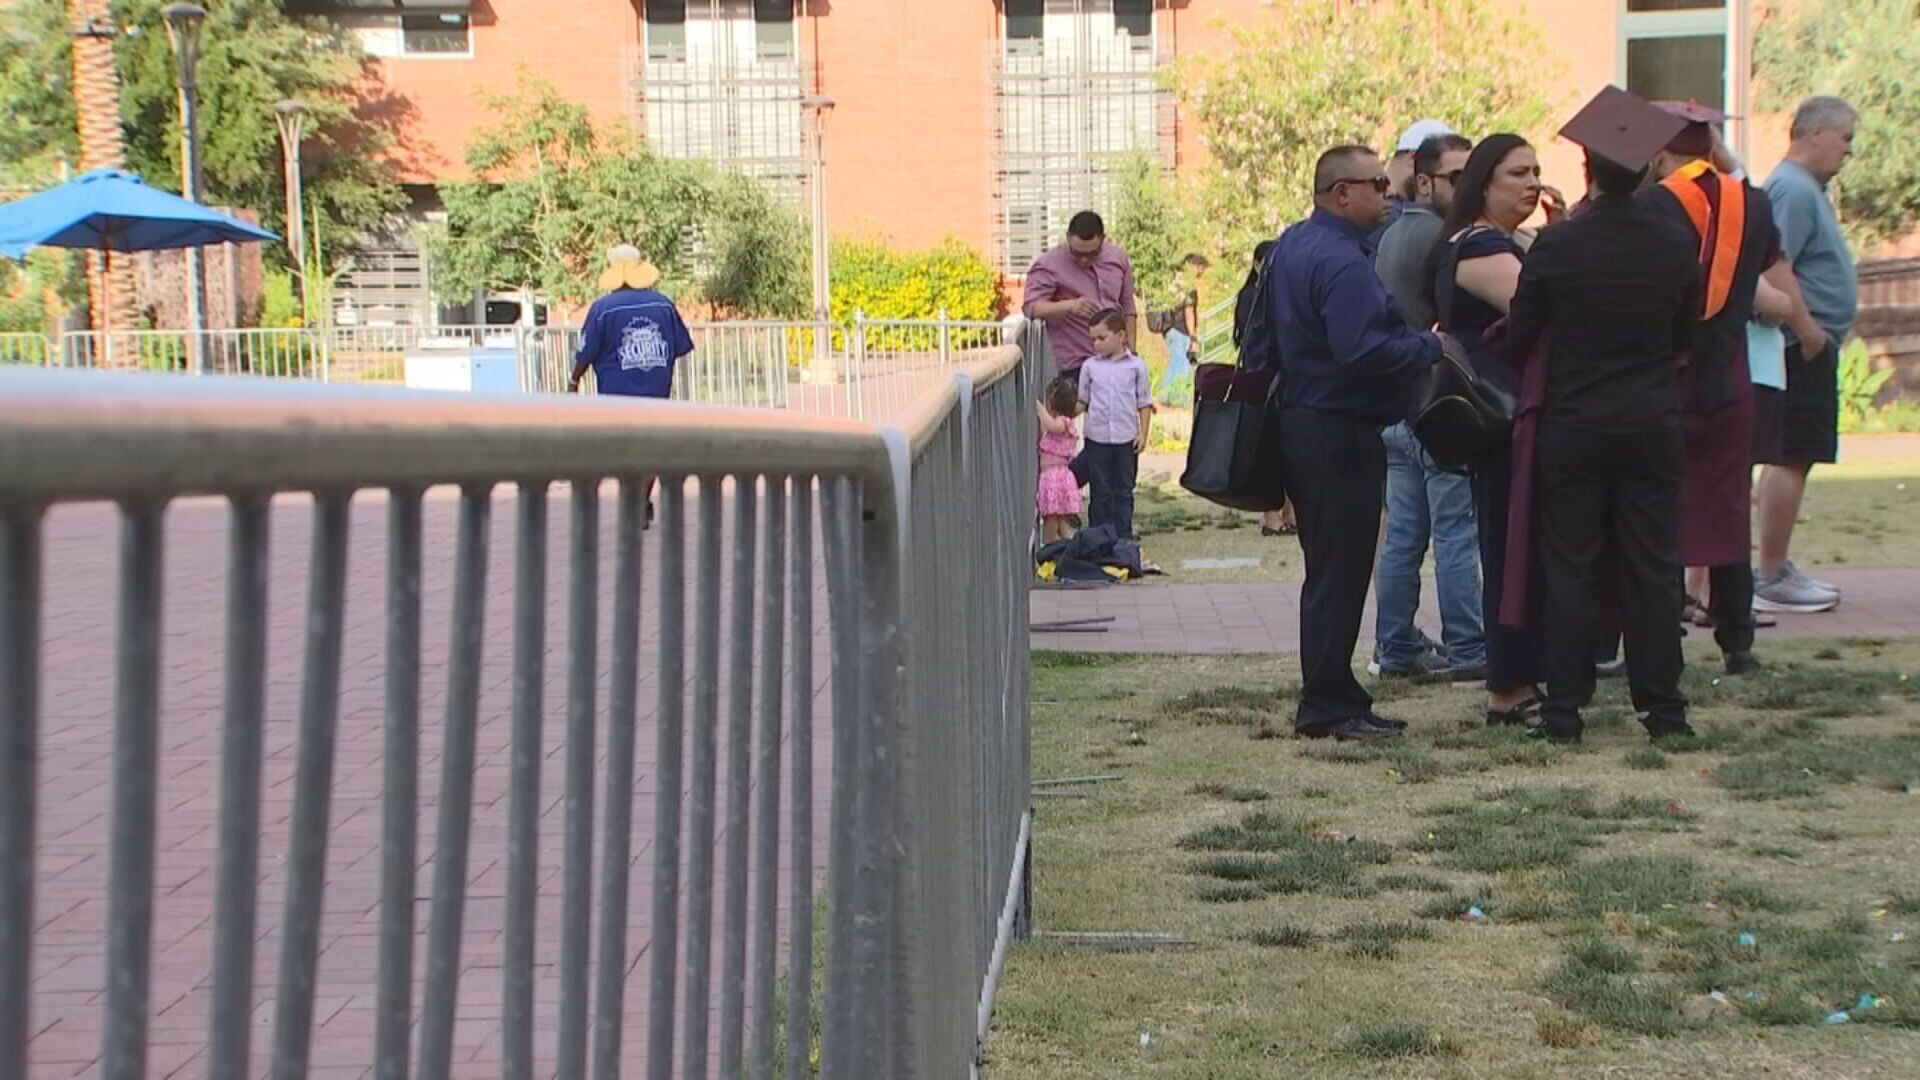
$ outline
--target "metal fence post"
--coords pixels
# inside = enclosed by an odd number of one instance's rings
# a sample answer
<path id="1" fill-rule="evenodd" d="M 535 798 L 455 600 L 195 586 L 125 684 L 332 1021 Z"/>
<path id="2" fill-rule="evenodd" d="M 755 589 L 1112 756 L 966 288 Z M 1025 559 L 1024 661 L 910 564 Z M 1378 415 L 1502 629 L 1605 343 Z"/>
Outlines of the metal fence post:
<path id="1" fill-rule="evenodd" d="M 865 418 L 864 403 L 860 395 L 865 378 L 866 340 L 867 318 L 862 311 L 856 309 L 849 333 L 850 372 L 847 377 L 849 414 L 856 418 Z"/>
<path id="2" fill-rule="evenodd" d="M 952 330 L 948 310 L 943 306 L 938 312 L 939 334 L 939 353 L 941 365 L 945 367 L 951 364 L 952 356 Z"/>

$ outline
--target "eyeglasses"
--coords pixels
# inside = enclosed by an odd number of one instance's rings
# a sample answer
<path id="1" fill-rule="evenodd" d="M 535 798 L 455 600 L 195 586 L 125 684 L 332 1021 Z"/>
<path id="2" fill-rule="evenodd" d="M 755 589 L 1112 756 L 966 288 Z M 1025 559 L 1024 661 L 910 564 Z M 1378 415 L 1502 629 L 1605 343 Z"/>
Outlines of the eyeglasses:
<path id="1" fill-rule="evenodd" d="M 1435 180 L 1445 180 L 1456 187 L 1464 173 L 1464 167 L 1446 172 L 1432 172 L 1424 174 Z"/>
<path id="2" fill-rule="evenodd" d="M 1320 190 L 1324 194 L 1331 193 L 1343 184 L 1357 184 L 1370 185 L 1380 194 L 1386 194 L 1392 187 L 1392 180 L 1385 173 L 1369 177 L 1360 177 L 1336 179 Z"/>

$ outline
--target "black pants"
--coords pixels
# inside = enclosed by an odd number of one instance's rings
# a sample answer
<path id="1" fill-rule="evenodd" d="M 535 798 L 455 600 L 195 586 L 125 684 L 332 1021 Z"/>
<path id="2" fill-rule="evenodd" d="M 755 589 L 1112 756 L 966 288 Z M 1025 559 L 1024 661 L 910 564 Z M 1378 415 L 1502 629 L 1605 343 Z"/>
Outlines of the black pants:
<path id="1" fill-rule="evenodd" d="M 1089 526 L 1111 525 L 1120 539 L 1134 535 L 1133 520 L 1138 463 L 1138 457 L 1131 443 L 1100 443 L 1088 439 L 1078 460 L 1086 467 L 1091 490 L 1088 511 Z"/>
<path id="2" fill-rule="evenodd" d="M 1522 629 L 1501 625 L 1499 614 L 1503 596 L 1506 567 L 1506 539 L 1511 491 L 1511 454 L 1505 446 L 1498 454 L 1477 463 L 1471 476 L 1481 559 L 1483 616 L 1488 654 L 1488 689 L 1498 692 L 1533 686 L 1544 681 L 1546 671 L 1537 638 Z"/>
<path id="3" fill-rule="evenodd" d="M 1744 562 L 1709 567 L 1709 591 L 1708 609 L 1714 623 L 1714 638 L 1724 654 L 1752 651 L 1755 631 L 1752 606 L 1754 582 L 1751 563 Z"/>
<path id="4" fill-rule="evenodd" d="M 1602 593 L 1602 553 L 1610 551 L 1618 565 L 1618 598 L 1623 615 L 1627 672 L 1633 701 L 1651 731 L 1673 728 L 1685 722 L 1686 702 L 1678 686 L 1683 663 L 1680 626 L 1683 575 L 1678 556 L 1678 495 L 1681 467 L 1681 442 L 1677 427 L 1618 433 L 1589 431 L 1543 422 L 1539 440 L 1540 536 L 1546 592 L 1546 645 L 1548 693 L 1541 720 L 1560 733 L 1580 730 L 1579 707 L 1592 698 L 1598 607 Z"/>
<path id="5" fill-rule="evenodd" d="M 1379 424 L 1348 414 L 1287 407 L 1282 418 L 1287 490 L 1295 509 L 1305 561 L 1305 579 L 1301 593 L 1301 645 L 1302 687 L 1295 725 L 1300 732 L 1322 730 L 1371 711 L 1372 698 L 1353 675 L 1352 663 L 1373 568 L 1374 550 L 1385 494 L 1386 462 Z"/>

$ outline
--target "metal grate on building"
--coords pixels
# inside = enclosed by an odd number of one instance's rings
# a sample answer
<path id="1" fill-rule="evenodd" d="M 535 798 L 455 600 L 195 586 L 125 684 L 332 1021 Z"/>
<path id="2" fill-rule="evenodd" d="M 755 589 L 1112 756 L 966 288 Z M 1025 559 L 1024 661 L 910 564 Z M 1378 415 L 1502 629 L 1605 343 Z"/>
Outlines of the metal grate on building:
<path id="1" fill-rule="evenodd" d="M 391 248 L 356 251 L 333 289 L 335 326 L 429 326 L 435 322 L 426 255 L 417 247 L 408 249 Z"/>
<path id="2" fill-rule="evenodd" d="M 1005 0 L 1001 43 L 994 70 L 996 187 L 995 246 L 1003 271 L 1018 275 L 1063 235 L 1070 216 L 1083 209 L 1110 210 L 1110 178 L 1117 165 L 1134 154 L 1149 153 L 1170 166 L 1174 153 L 1175 119 L 1173 95 L 1159 84 L 1158 73 L 1171 58 L 1159 48 L 1152 0 Z"/>
<path id="3" fill-rule="evenodd" d="M 710 160 L 725 169 L 761 179 L 782 199 L 799 203 L 807 176 L 802 98 L 806 91 L 805 68 L 800 58 L 793 0 L 646 0 L 644 42 L 629 61 L 633 122 L 655 152 L 667 157 Z"/>

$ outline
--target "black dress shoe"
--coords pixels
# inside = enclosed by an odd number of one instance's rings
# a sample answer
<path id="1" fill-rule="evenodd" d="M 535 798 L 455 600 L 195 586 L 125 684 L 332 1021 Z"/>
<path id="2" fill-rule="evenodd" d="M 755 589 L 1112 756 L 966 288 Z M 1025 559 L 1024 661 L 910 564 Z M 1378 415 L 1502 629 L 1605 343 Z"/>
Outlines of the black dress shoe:
<path id="1" fill-rule="evenodd" d="M 1344 741 L 1393 738 L 1400 736 L 1400 732 L 1390 727 L 1377 726 L 1367 717 L 1353 717 L 1330 726 L 1296 729 L 1300 737 L 1309 739 L 1328 738 Z"/>
<path id="2" fill-rule="evenodd" d="M 1657 742 L 1664 739 L 1675 738 L 1696 738 L 1699 734 L 1685 721 L 1654 722 L 1643 718 L 1642 724 L 1646 728 L 1650 740 Z"/>
<path id="3" fill-rule="evenodd" d="M 1524 737 L 1557 744 L 1572 745 L 1581 744 L 1583 737 L 1583 727 L 1552 724 L 1543 721 L 1526 726 L 1523 733 Z"/>
<path id="4" fill-rule="evenodd" d="M 1376 713 L 1369 713 L 1364 719 L 1369 723 L 1377 727 L 1381 727 L 1397 733 L 1406 730 L 1408 726 L 1407 722 L 1381 716 Z"/>
<path id="5" fill-rule="evenodd" d="M 1726 654 L 1724 658 L 1724 670 L 1728 676 L 1739 676 L 1752 674 L 1761 670 L 1762 665 L 1752 652 L 1743 650 Z"/>

